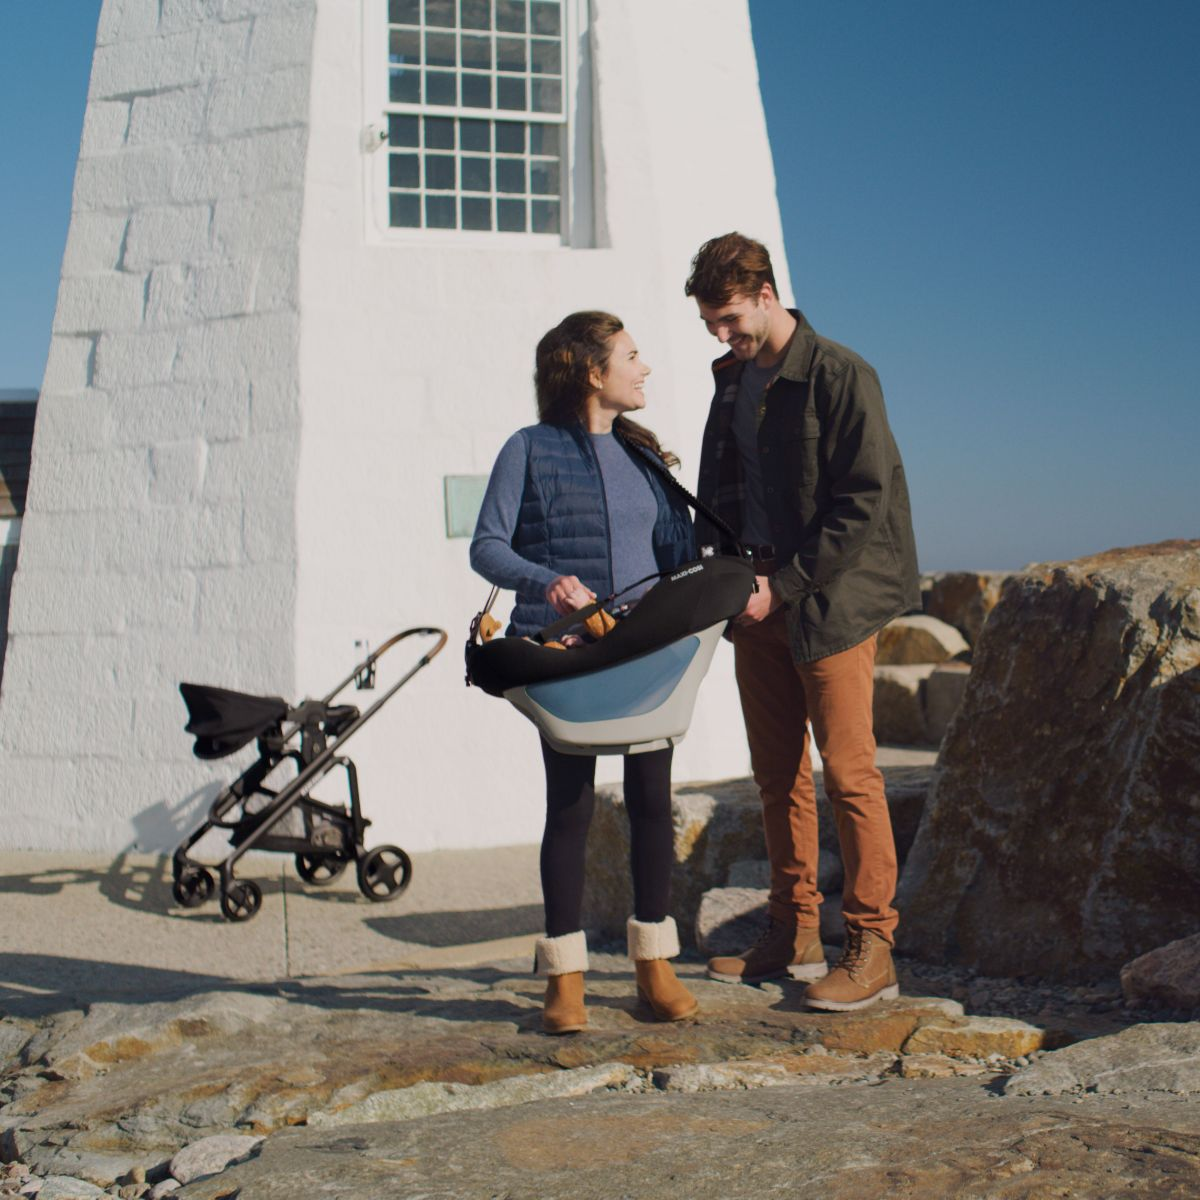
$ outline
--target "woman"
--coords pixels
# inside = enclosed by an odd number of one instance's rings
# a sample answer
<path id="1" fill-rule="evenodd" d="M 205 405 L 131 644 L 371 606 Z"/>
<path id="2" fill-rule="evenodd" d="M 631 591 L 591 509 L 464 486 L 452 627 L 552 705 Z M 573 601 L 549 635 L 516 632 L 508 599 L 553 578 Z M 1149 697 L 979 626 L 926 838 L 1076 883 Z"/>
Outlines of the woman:
<path id="1" fill-rule="evenodd" d="M 689 512 L 645 454 L 655 455 L 666 467 L 678 464 L 652 434 L 627 416 L 645 406 L 644 383 L 650 371 L 619 319 L 602 311 L 571 314 L 541 339 L 536 350 L 535 386 L 539 423 L 517 431 L 502 448 L 490 478 L 471 547 L 471 566 L 493 584 L 517 592 L 508 635 L 527 636 L 596 599 L 695 557 Z M 548 809 L 540 860 L 547 932 L 537 945 L 537 964 L 548 976 L 542 1025 L 550 1033 L 575 1032 L 586 1026 L 583 973 L 587 970 L 587 949 L 581 922 L 586 837 L 594 804 L 595 756 L 561 754 L 542 741 Z M 696 1012 L 697 1002 L 676 978 L 667 959 L 680 953 L 676 926 L 668 911 L 673 845 L 670 792 L 671 748 L 624 757 L 625 800 L 630 822 L 635 914 L 627 922 L 628 953 L 635 963 L 639 996 L 659 1020 L 679 1020 Z"/>

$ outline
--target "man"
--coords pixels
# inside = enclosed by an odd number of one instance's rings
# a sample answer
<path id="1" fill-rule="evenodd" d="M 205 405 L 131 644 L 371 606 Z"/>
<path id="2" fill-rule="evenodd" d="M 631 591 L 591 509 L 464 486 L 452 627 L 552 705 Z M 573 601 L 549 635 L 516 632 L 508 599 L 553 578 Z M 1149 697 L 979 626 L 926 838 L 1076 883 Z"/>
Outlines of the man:
<path id="1" fill-rule="evenodd" d="M 736 674 L 756 781 L 760 791 L 771 876 L 768 929 L 743 955 L 711 959 L 708 975 L 721 981 L 750 983 L 786 975 L 809 981 L 808 1006 L 837 1011 L 859 1008 L 899 994 L 891 956 L 895 927 L 896 855 L 881 774 L 875 765 L 872 708 L 876 634 L 883 625 L 920 604 L 916 556 L 905 476 L 874 370 L 853 352 L 816 334 L 800 312 L 781 305 L 766 247 L 735 232 L 705 243 L 694 258 L 685 293 L 695 298 L 706 327 L 729 351 L 713 365 L 716 387 L 702 445 L 698 494 L 752 548 L 759 588 L 732 627 Z M 817 810 L 806 723 L 810 722 L 824 763 L 824 784 L 834 812 L 844 865 L 845 946 L 839 962 L 827 972 L 819 929 Z M 721 535 L 701 518 L 697 540 L 716 543 Z"/>

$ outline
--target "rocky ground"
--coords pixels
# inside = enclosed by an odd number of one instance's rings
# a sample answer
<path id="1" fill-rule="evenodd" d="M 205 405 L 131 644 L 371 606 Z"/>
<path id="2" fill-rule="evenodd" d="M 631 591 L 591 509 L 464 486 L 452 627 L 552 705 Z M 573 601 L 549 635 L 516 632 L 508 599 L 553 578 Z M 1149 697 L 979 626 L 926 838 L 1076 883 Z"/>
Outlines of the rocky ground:
<path id="1" fill-rule="evenodd" d="M 685 1187 L 693 1196 L 782 1195 L 808 1184 L 830 1197 L 1200 1196 L 1200 1019 L 1200 1014 L 1135 1011 L 1124 1007 L 1116 979 L 1074 989 L 902 962 L 902 997 L 856 1014 L 819 1014 L 804 1010 L 801 985 L 729 986 L 706 981 L 698 958 L 680 966 L 703 1004 L 697 1021 L 657 1025 L 637 1009 L 629 963 L 610 945 L 594 955 L 589 981 L 590 1029 L 556 1040 L 539 1032 L 541 983 L 520 960 L 461 970 L 390 972 L 214 987 L 205 982 L 130 999 L 87 1002 L 61 996 L 8 994 L 0 1027 L 0 1057 L 7 1065 L 0 1095 L 0 1156 L 9 1163 L 0 1191 L 57 1200 L 101 1194 L 215 1199 L 317 1196 L 539 1197 L 658 1196 Z"/>

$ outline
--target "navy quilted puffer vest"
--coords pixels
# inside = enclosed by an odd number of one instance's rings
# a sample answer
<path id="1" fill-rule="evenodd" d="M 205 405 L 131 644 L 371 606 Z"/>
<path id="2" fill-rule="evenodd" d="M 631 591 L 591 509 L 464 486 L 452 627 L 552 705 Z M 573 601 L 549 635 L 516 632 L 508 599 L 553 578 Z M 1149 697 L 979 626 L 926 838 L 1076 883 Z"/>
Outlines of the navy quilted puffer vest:
<path id="1" fill-rule="evenodd" d="M 518 555 L 565 575 L 575 575 L 601 599 L 613 591 L 607 506 L 600 469 L 588 433 L 580 426 L 564 427 L 540 424 L 521 429 L 528 453 L 527 475 L 512 546 Z M 653 549 L 660 570 L 669 570 L 694 557 L 692 524 L 687 506 L 636 450 L 626 448 L 653 490 L 659 509 L 653 532 Z M 507 634 L 528 637 L 556 619 L 558 615 L 541 594 L 518 593 Z"/>

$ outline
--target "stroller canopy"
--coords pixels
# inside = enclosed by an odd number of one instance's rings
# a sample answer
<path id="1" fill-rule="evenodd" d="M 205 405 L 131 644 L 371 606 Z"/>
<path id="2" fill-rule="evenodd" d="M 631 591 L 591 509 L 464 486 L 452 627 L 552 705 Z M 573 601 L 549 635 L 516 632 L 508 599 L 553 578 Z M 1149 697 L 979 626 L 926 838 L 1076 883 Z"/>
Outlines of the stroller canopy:
<path id="1" fill-rule="evenodd" d="M 280 697 L 250 695 L 226 689 L 186 683 L 180 683 L 180 692 L 187 706 L 190 719 L 184 729 L 195 737 L 194 755 L 202 759 L 214 759 L 228 756 L 280 724 L 289 712 L 289 705 Z"/>

